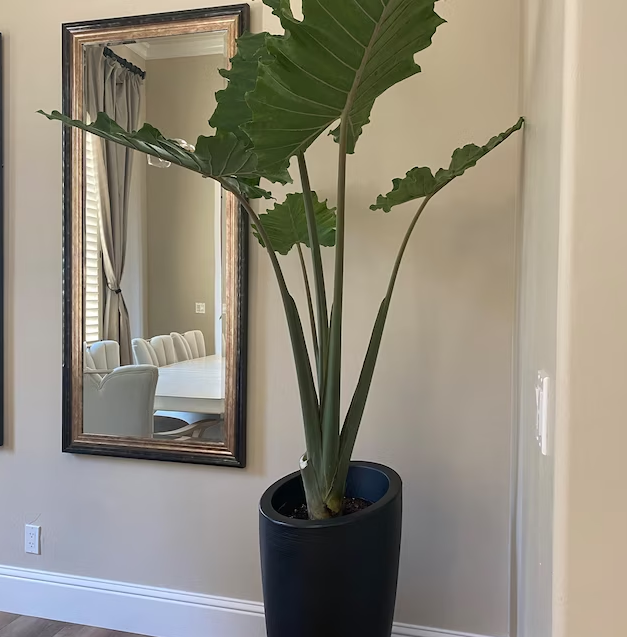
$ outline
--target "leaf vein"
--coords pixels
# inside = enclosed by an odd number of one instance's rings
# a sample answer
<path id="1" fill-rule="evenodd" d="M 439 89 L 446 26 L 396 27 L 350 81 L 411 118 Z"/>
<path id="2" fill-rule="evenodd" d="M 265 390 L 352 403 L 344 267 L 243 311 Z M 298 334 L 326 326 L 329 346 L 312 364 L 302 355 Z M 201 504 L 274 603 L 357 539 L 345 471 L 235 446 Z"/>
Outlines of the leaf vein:
<path id="1" fill-rule="evenodd" d="M 370 101 L 373 98 L 368 95 L 369 88 L 368 84 L 373 75 L 375 74 L 378 69 L 376 69 L 371 73 L 369 73 L 360 86 L 359 95 L 355 100 L 353 107 L 354 109 L 357 104 L 359 104 L 366 100 Z M 388 69 L 387 73 L 375 78 L 375 82 L 371 83 L 376 85 L 376 82 L 386 78 L 399 66 L 405 63 L 406 59 L 402 59 Z M 417 64 L 414 75 L 420 72 L 420 68 Z M 379 91 L 375 91 L 375 98 Z"/>
<path id="2" fill-rule="evenodd" d="M 226 158 L 225 159 L 222 169 L 218 174 L 226 174 L 226 169 L 232 155 L 235 149 L 235 145 L 232 145 L 230 150 Z"/>
<path id="3" fill-rule="evenodd" d="M 320 126 L 315 126 L 317 127 L 303 128 L 273 128 L 272 130 L 275 132 L 304 132 L 316 130 L 320 130 Z"/>
<path id="4" fill-rule="evenodd" d="M 336 108 L 309 98 L 297 94 L 280 82 L 276 76 L 277 75 L 266 75 L 286 92 L 293 96 L 298 100 L 302 100 L 321 107 L 335 111 L 337 113 L 341 113 L 341 109 L 336 109 Z"/>
<path id="5" fill-rule="evenodd" d="M 354 72 L 358 72 L 358 70 L 345 61 L 343 60 L 332 51 L 310 32 L 306 32 L 308 36 L 322 48 L 326 51 L 333 57 L 339 61 L 342 64 Z"/>
<path id="6" fill-rule="evenodd" d="M 320 7 L 351 39 L 359 45 L 365 50 L 368 47 L 362 43 L 329 11 L 319 0 L 315 0 Z"/>
<path id="7" fill-rule="evenodd" d="M 309 117 L 318 117 L 325 118 L 328 122 L 328 115 L 312 113 L 298 111 L 290 109 L 273 104 L 269 103 L 265 103 L 264 106 L 265 106 L 286 112 L 293 113 L 291 114 L 301 115 Z"/>
<path id="8" fill-rule="evenodd" d="M 359 2 L 358 0 L 351 0 L 374 24 L 377 24 L 377 20 L 371 16 Z"/>
<path id="9" fill-rule="evenodd" d="M 259 148 L 259 151 L 266 152 L 283 149 L 284 148 L 289 148 L 293 147 L 296 149 L 300 148 L 300 146 L 304 145 L 317 134 L 318 131 L 325 131 L 326 125 L 324 128 L 316 129 L 316 133 L 313 134 L 306 138 L 304 141 L 295 143 L 272 147 L 264 148 Z M 272 128 L 268 130 L 273 130 Z"/>
<path id="10" fill-rule="evenodd" d="M 281 51 L 281 53 L 285 58 L 287 60 L 297 68 L 307 75 L 332 89 L 347 95 L 348 91 L 335 86 L 327 82 L 321 78 L 303 68 L 302 66 L 298 64 L 290 57 L 284 52 L 286 51 Z"/>
<path id="11" fill-rule="evenodd" d="M 406 12 L 412 8 L 410 4 L 406 4 L 401 10 L 384 20 L 376 42 L 373 46 L 373 53 L 375 50 L 378 54 L 378 47 L 381 47 L 386 41 L 385 36 L 391 31 L 393 31 L 397 24 L 402 19 Z M 402 24 L 406 24 L 410 20 L 405 20 Z"/>
<path id="12" fill-rule="evenodd" d="M 243 162 L 239 165 L 237 169 L 229 171 L 231 175 L 235 176 L 239 174 L 242 169 L 247 165 L 250 159 L 250 157 L 246 154 L 245 153 Z"/>

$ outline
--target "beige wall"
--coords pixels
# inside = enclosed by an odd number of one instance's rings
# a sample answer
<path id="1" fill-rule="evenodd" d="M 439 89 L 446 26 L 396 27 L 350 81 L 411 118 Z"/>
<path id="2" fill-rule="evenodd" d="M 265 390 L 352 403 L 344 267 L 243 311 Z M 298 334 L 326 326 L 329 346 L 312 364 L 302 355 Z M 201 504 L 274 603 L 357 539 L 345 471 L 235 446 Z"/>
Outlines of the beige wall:
<path id="1" fill-rule="evenodd" d="M 2 28 L 6 38 L 7 213 L 8 447 L 0 452 L 0 563 L 249 599 L 261 599 L 257 542 L 257 501 L 267 484 L 295 468 L 303 446 L 296 386 L 278 294 L 265 255 L 253 246 L 250 265 L 249 466 L 245 471 L 60 454 L 61 368 L 61 137 L 59 127 L 34 114 L 38 108 L 56 109 L 61 103 L 60 22 L 183 8 L 172 0 L 40 1 L 26 5 L 12 2 L 2 9 Z M 405 524 L 397 620 L 499 637 L 508 632 L 512 349 L 515 297 L 515 210 L 519 151 L 515 141 L 505 146 L 435 200 L 412 242 L 400 279 L 357 455 L 395 466 L 405 480 Z M 395 88 L 378 101 L 357 155 L 349 160 L 350 197 L 347 284 L 346 391 L 352 386 L 395 253 L 412 209 L 386 214 L 370 212 L 367 206 L 391 180 L 416 164 L 443 165 L 460 143 L 484 140 L 513 123 L 518 115 L 519 0 L 457 0 L 439 4 L 448 22 L 437 35 L 435 46 L 420 57 L 424 75 Z M 319 194 L 333 198 L 334 144 L 324 136 L 311 151 L 311 174 Z M 43 528 L 43 554 L 39 557 L 23 554 L 23 525 L 37 517 Z M 297 263 L 288 260 L 288 281 L 298 281 Z M 261 5 L 253 5 L 254 28 L 262 27 Z M 190 0 L 189 7 L 208 4 Z"/>
<path id="2" fill-rule="evenodd" d="M 533 460 L 525 466 L 531 491 L 529 522 L 536 535 L 526 542 L 530 592 L 526 597 L 529 621 L 520 637 L 564 637 L 617 636 L 627 634 L 627 615 L 624 610 L 627 524 L 625 447 L 627 443 L 624 399 L 627 382 L 627 280 L 624 243 L 627 227 L 624 211 L 627 192 L 623 171 L 627 129 L 623 123 L 627 105 L 627 64 L 624 52 L 624 30 L 627 8 L 620 0 L 567 0 L 549 3 L 529 1 L 530 28 L 527 34 L 528 62 L 528 94 L 527 167 L 524 190 L 526 226 L 530 231 L 525 254 L 529 257 L 526 282 L 533 302 L 523 313 L 531 317 L 522 359 L 547 366 L 555 374 L 555 431 L 551 430 L 550 459 Z M 551 609 L 547 607 L 550 563 L 553 568 Z M 523 418 L 523 428 L 531 423 Z"/>
<path id="3" fill-rule="evenodd" d="M 215 181 L 198 179 L 195 174 L 176 166 L 165 169 L 147 167 L 147 236 L 148 336 L 199 329 L 203 332 L 209 353 L 213 352 L 215 309 L 215 218 Z M 146 119 L 167 137 L 184 139 L 194 145 L 199 134 L 210 135 L 212 130 L 208 123 L 208 116 L 215 108 L 215 92 L 224 87 L 225 81 L 217 72 L 226 65 L 226 59 L 220 55 L 147 61 L 146 98 Z M 206 314 L 196 314 L 195 302 L 205 303 Z"/>
<path id="4" fill-rule="evenodd" d="M 560 357 L 565 368 L 564 391 L 559 399 L 556 510 L 556 541 L 555 637 L 617 636 L 627 634 L 625 604 L 627 560 L 627 507 L 624 488 L 627 483 L 625 398 L 627 383 L 627 267 L 625 260 L 627 181 L 624 174 L 625 163 L 627 95 L 624 25 L 627 20 L 627 5 L 619 0 L 582 0 L 566 2 L 567 66 L 566 168 L 563 187 L 567 196 L 560 268 L 562 293 L 567 300 Z"/>

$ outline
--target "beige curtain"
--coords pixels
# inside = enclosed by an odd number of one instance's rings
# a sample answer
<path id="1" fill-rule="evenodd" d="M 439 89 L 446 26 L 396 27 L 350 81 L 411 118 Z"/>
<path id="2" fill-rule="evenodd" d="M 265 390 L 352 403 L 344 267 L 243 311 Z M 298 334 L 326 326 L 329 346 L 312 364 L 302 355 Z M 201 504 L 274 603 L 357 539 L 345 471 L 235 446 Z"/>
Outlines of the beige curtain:
<path id="1" fill-rule="evenodd" d="M 117 341 L 120 345 L 120 361 L 123 366 L 132 363 L 130 324 L 128 310 L 125 303 L 121 284 L 124 271 L 127 240 L 128 214 L 133 155 L 134 151 L 98 138 L 95 144 L 101 206 L 100 231 L 104 277 L 106 284 L 104 296 L 103 329 L 103 339 Z M 103 55 L 103 47 L 92 46 L 86 48 L 86 111 L 91 120 L 95 120 L 99 112 L 104 112 L 126 130 L 137 130 L 139 120 L 142 77 L 126 69 L 117 62 Z"/>

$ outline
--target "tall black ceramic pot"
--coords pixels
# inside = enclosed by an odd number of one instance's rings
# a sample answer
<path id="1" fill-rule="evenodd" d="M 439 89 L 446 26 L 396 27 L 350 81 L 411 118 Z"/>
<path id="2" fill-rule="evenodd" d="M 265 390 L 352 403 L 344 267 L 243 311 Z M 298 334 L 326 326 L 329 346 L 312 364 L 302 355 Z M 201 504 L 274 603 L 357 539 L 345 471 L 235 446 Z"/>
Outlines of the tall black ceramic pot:
<path id="1" fill-rule="evenodd" d="M 267 637 L 391 637 L 398 573 L 402 515 L 402 482 L 397 473 L 383 465 L 355 461 L 351 465 L 347 486 L 347 496 L 363 498 L 375 504 L 352 515 L 324 521 L 295 520 L 282 515 L 281 511 L 293 510 L 305 501 L 300 473 L 287 476 L 270 487 L 262 497 L 260 505 L 260 539 Z"/>

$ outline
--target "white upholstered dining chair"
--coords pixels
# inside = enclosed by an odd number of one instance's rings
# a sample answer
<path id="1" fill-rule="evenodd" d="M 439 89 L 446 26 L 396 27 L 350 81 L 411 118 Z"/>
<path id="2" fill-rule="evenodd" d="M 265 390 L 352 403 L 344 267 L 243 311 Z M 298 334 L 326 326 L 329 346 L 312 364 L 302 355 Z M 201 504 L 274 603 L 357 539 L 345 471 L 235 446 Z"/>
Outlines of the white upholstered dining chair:
<path id="1" fill-rule="evenodd" d="M 160 367 L 176 363 L 179 361 L 178 360 L 174 346 L 174 341 L 170 335 L 161 335 L 151 338 L 150 343 L 157 357 L 158 363 Z"/>
<path id="2" fill-rule="evenodd" d="M 156 336 L 149 341 L 139 338 L 132 339 L 133 358 L 136 366 L 145 365 L 152 365 L 160 367 L 191 359 L 192 351 L 187 339 L 180 334 L 174 332 L 167 336 Z M 164 439 L 175 439 L 182 440 L 202 437 L 206 429 L 222 424 L 222 416 L 214 414 L 201 414 L 186 412 L 157 410 L 154 414 L 154 437 Z M 202 347 L 204 347 L 204 339 L 200 333 Z M 194 338 L 195 343 L 199 342 Z"/>
<path id="3" fill-rule="evenodd" d="M 199 330 L 192 330 L 194 331 L 189 331 L 184 334 L 185 339 L 189 345 L 191 352 L 193 358 L 200 358 L 206 356 L 206 347 L 203 333 Z"/>
<path id="4" fill-rule="evenodd" d="M 136 338 L 132 340 L 132 347 L 134 363 L 136 365 L 150 365 L 159 366 L 159 361 L 155 351 L 151 344 L 147 340 L 140 338 Z"/>
<path id="5" fill-rule="evenodd" d="M 176 357 L 177 355 L 178 362 L 189 360 L 193 358 L 192 350 L 188 342 L 181 334 L 173 331 L 170 335 L 173 341 Z"/>
<path id="6" fill-rule="evenodd" d="M 98 341 L 90 345 L 84 344 L 84 366 L 94 370 L 109 371 L 120 367 L 120 352 L 119 345 L 116 341 L 106 340 L 104 341 Z"/>
<path id="7" fill-rule="evenodd" d="M 84 344 L 83 405 L 83 433 L 148 437 L 152 434 L 154 405 L 158 373 L 156 366 L 150 365 L 146 366 L 138 365 L 120 367 L 119 346 L 116 341 L 100 341 L 89 346 Z"/>
<path id="8" fill-rule="evenodd" d="M 105 376 L 85 370 L 83 388 L 83 432 L 95 434 L 148 437 L 152 436 L 154 404 L 158 375 L 158 369 L 153 366 L 132 365 L 118 368 Z"/>

